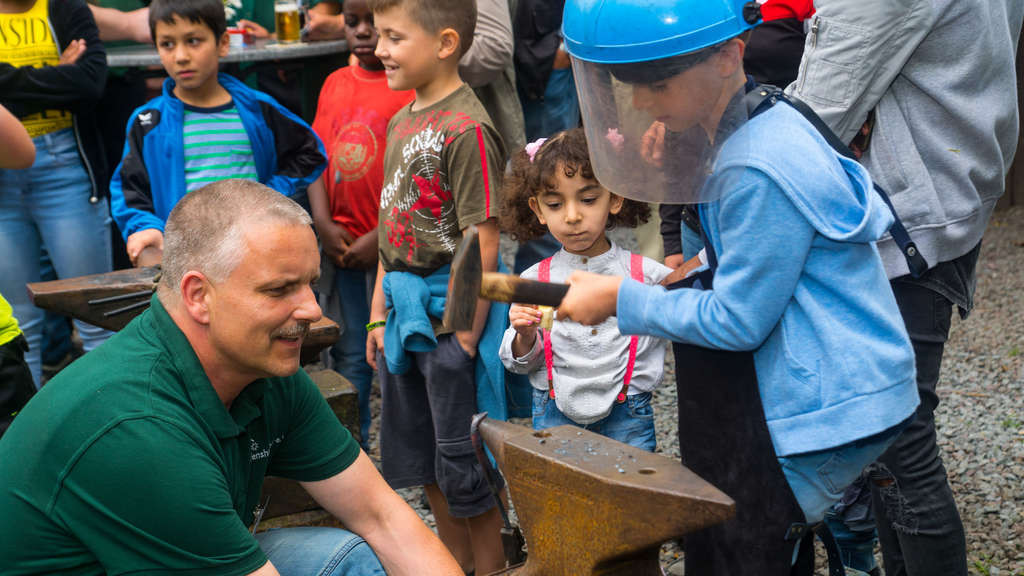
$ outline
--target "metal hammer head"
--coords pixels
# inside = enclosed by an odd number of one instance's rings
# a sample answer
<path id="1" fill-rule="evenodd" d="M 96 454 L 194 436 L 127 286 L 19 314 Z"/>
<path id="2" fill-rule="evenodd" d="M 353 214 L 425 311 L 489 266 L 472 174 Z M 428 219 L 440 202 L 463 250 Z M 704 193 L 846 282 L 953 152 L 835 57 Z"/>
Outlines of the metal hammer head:
<path id="1" fill-rule="evenodd" d="M 472 329 L 482 281 L 482 266 L 477 226 L 470 226 L 466 231 L 451 263 L 446 305 L 442 320 L 445 327 L 457 331 L 463 331 Z"/>

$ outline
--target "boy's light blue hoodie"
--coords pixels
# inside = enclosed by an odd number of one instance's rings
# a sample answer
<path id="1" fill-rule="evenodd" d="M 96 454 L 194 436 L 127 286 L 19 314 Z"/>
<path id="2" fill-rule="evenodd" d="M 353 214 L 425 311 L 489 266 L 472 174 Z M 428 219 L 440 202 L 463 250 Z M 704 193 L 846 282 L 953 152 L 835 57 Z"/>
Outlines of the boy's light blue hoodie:
<path id="1" fill-rule="evenodd" d="M 873 188 L 865 168 L 834 153 L 817 131 L 789 106 L 778 105 L 748 121 L 724 143 L 707 186 L 723 187 L 718 200 L 701 206 L 701 222 L 718 258 L 713 290 L 682 289 L 670 291 L 627 280 L 621 286 L 617 304 L 619 329 L 625 334 L 649 334 L 709 348 L 753 352 L 762 402 L 777 457 L 833 448 L 886 430 L 912 415 L 918 403 L 913 351 L 875 244 L 891 225 L 894 217 Z M 700 386 L 701 382 L 686 382 L 686 366 L 679 366 L 683 395 L 687 386 Z"/>

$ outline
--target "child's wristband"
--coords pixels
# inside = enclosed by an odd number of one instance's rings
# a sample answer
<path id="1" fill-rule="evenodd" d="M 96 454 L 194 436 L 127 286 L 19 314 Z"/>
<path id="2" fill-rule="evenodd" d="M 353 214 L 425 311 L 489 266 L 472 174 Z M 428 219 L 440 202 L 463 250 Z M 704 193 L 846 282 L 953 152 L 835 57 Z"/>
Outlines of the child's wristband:
<path id="1" fill-rule="evenodd" d="M 367 332 L 371 332 L 377 328 L 385 326 L 386 322 L 382 320 L 368 323 L 365 327 Z"/>

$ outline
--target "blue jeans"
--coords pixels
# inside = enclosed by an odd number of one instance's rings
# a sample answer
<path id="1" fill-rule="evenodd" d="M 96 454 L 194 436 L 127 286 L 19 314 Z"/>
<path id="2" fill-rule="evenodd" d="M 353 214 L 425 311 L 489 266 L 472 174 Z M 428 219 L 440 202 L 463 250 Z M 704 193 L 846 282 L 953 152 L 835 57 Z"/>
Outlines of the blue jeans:
<path id="1" fill-rule="evenodd" d="M 271 530 L 256 535 L 256 539 L 271 563 L 282 576 L 384 576 L 385 572 L 373 550 L 361 537 L 342 529 L 318 527 L 299 527 Z"/>
<path id="2" fill-rule="evenodd" d="M 827 511 L 842 498 L 845 489 L 859 477 L 863 469 L 883 454 L 909 422 L 908 420 L 873 436 L 843 445 L 833 449 L 778 458 L 786 479 L 804 514 L 807 523 L 812 524 L 822 521 Z"/>
<path id="3" fill-rule="evenodd" d="M 546 232 L 543 236 L 523 243 L 519 245 L 514 258 L 514 272 L 517 276 L 527 269 L 541 261 L 551 256 L 560 250 L 561 244 L 552 236 L 550 232 Z"/>
<path id="4" fill-rule="evenodd" d="M 361 443 L 365 451 L 368 446 L 369 429 L 371 421 L 370 404 L 370 396 L 373 371 L 366 361 L 366 324 L 369 320 L 369 292 L 372 288 L 373 274 L 364 270 L 339 268 L 335 267 L 334 289 L 338 295 L 342 313 L 343 330 L 338 341 L 332 346 L 330 353 L 335 365 L 335 369 L 353 384 L 357 390 L 360 425 Z"/>
<path id="5" fill-rule="evenodd" d="M 534 388 L 533 393 L 533 429 L 539 430 L 567 424 L 586 429 L 618 441 L 652 452 L 656 449 L 656 439 L 653 410 L 651 404 L 652 394 L 648 392 L 627 396 L 627 402 L 620 404 L 615 402 L 609 415 L 593 423 L 586 425 L 579 424 L 566 417 L 558 408 L 554 400 L 550 398 L 548 391 Z"/>
<path id="6" fill-rule="evenodd" d="M 92 184 L 80 158 L 72 129 L 35 137 L 36 159 L 32 167 L 24 170 L 0 170 L 0 244 L 7 256 L 0 258 L 0 291 L 10 303 L 29 346 L 25 358 L 37 387 L 41 382 L 41 343 L 44 312 L 30 303 L 25 284 L 40 281 L 40 258 L 44 245 L 60 279 L 111 271 L 110 216 L 106 199 L 93 205 L 89 201 Z M 85 351 L 93 350 L 109 337 L 109 331 L 75 320 Z"/>
<path id="7" fill-rule="evenodd" d="M 686 225 L 684 221 L 680 223 L 681 235 L 682 253 L 685 259 L 689 260 L 698 254 L 701 249 L 704 248 L 703 241 L 700 233 L 696 232 Z"/>
<path id="8" fill-rule="evenodd" d="M 580 122 L 579 104 L 574 77 L 570 68 L 552 70 L 543 98 L 538 100 L 530 100 L 521 90 L 519 94 L 523 109 L 526 139 L 531 142 L 542 137 L 549 137 L 558 132 L 579 126 Z"/>
<path id="9" fill-rule="evenodd" d="M 877 537 L 873 523 L 869 529 L 859 530 L 847 524 L 842 516 L 832 508 L 826 514 L 825 520 L 840 549 L 840 555 L 844 566 L 865 572 L 869 572 L 877 566 L 874 554 L 874 547 Z M 863 482 L 867 478 L 862 475 L 858 481 L 863 485 L 858 487 L 866 493 L 867 506 L 870 506 L 871 495 L 870 488 Z M 844 497 L 845 499 L 849 494 L 849 487 Z"/>
<path id="10" fill-rule="evenodd" d="M 73 347 L 71 339 L 72 334 L 71 325 L 67 317 L 56 312 L 46 311 L 44 320 L 42 344 L 40 352 L 42 356 L 42 365 L 57 365 L 72 351 Z M 47 281 L 57 280 L 57 276 L 49 257 L 44 251 L 41 260 L 41 281 Z"/>

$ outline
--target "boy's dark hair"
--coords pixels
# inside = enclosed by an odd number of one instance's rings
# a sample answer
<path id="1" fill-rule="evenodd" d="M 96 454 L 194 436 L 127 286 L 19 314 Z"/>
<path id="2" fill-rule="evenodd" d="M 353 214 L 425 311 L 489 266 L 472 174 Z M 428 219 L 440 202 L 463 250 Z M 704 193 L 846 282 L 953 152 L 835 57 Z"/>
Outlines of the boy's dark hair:
<path id="1" fill-rule="evenodd" d="M 554 189 L 555 170 L 562 169 L 569 178 L 578 173 L 584 178 L 596 180 L 591 164 L 584 129 L 575 128 L 560 133 L 547 140 L 536 152 L 532 161 L 525 150 L 518 151 L 511 160 L 510 172 L 506 176 L 502 187 L 503 206 L 500 218 L 501 228 L 519 242 L 525 242 L 542 236 L 548 231 L 529 207 L 529 198 L 536 196 L 545 190 Z M 609 214 L 606 228 L 625 227 L 635 227 L 648 221 L 651 212 L 648 204 L 623 198 L 623 206 L 617 214 Z"/>
<path id="2" fill-rule="evenodd" d="M 431 33 L 435 34 L 446 28 L 451 28 L 458 33 L 460 40 L 460 57 L 468 51 L 472 43 L 477 21 L 477 8 L 475 0 L 368 0 L 369 8 L 375 13 L 394 8 L 403 8 L 419 26 Z"/>
<path id="3" fill-rule="evenodd" d="M 227 27 L 225 12 L 222 0 L 154 0 L 149 9 L 149 25 L 152 39 L 156 42 L 156 22 L 163 22 L 167 24 L 173 24 L 175 15 L 181 19 L 206 25 L 213 33 L 216 40 L 220 39 L 226 31 Z"/>

